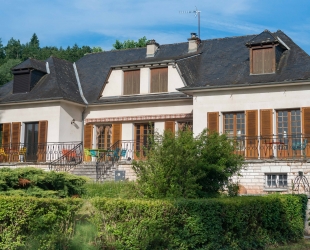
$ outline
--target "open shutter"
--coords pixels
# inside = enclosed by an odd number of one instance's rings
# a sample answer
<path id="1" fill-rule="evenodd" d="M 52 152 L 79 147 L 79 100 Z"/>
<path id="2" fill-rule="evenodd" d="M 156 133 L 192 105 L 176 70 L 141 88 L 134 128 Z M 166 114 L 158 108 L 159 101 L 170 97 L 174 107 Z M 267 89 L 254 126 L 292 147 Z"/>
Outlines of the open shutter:
<path id="1" fill-rule="evenodd" d="M 9 145 L 11 141 L 11 123 L 4 123 L 3 126 L 3 131 L 2 144 L 4 148 L 8 148 L 11 146 Z"/>
<path id="2" fill-rule="evenodd" d="M 92 149 L 93 132 L 93 125 L 91 124 L 89 124 L 84 126 L 84 149 Z M 88 155 L 84 154 L 84 161 L 91 161 L 91 157 L 87 154 Z"/>
<path id="3" fill-rule="evenodd" d="M 307 140 L 307 144 L 308 144 L 305 149 L 306 156 L 310 156 L 310 151 L 309 147 L 310 143 L 310 107 L 303 107 L 302 110 L 302 132 L 305 140 L 306 138 Z"/>
<path id="4" fill-rule="evenodd" d="M 112 124 L 112 144 L 113 146 L 116 142 L 121 141 L 122 137 L 122 124 Z M 117 146 L 120 147 L 121 147 L 121 145 Z"/>
<path id="5" fill-rule="evenodd" d="M 207 117 L 207 128 L 208 128 L 210 132 L 219 132 L 219 112 L 208 112 Z"/>
<path id="6" fill-rule="evenodd" d="M 165 130 L 169 130 L 174 133 L 175 131 L 175 121 L 165 121 Z"/>
<path id="7" fill-rule="evenodd" d="M 261 142 L 261 146 L 260 157 L 263 158 L 270 158 L 273 154 L 272 145 L 268 144 L 272 139 L 273 137 L 273 120 L 272 118 L 273 110 L 269 109 L 267 110 L 260 110 L 260 128 Z"/>
<path id="8" fill-rule="evenodd" d="M 246 157 L 251 158 L 257 158 L 258 156 L 258 111 L 256 110 L 247 110 L 246 113 Z"/>
<path id="9" fill-rule="evenodd" d="M 46 154 L 47 144 L 46 146 L 47 140 L 48 122 L 49 121 L 39 121 L 38 139 L 38 161 L 41 162 L 45 162 L 46 160 Z"/>
<path id="10" fill-rule="evenodd" d="M 19 161 L 19 154 L 18 154 L 20 147 L 20 133 L 21 123 L 19 122 L 13 122 L 12 125 L 11 146 L 11 152 L 12 157 L 11 161 L 15 162 Z"/>

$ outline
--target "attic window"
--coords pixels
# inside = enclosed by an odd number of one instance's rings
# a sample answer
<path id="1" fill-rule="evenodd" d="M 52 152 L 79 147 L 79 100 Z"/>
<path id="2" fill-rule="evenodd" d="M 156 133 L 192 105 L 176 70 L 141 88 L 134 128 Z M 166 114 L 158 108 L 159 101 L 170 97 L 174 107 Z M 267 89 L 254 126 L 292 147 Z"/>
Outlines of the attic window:
<path id="1" fill-rule="evenodd" d="M 46 73 L 37 70 L 25 69 L 23 70 L 13 70 L 12 72 L 14 76 L 13 87 L 13 93 L 25 93 L 31 91 L 31 90 L 35 85 L 45 74 Z"/>
<path id="2" fill-rule="evenodd" d="M 262 47 L 256 48 L 254 47 L 250 49 L 250 60 L 251 64 L 250 71 L 251 74 L 266 74 L 275 73 L 275 51 L 273 46 L 271 47 Z"/>

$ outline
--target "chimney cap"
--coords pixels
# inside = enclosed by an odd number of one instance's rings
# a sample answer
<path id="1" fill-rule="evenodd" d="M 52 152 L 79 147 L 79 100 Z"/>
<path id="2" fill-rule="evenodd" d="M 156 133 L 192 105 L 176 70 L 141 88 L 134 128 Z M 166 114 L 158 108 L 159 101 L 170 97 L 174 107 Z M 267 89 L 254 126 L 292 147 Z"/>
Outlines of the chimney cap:
<path id="1" fill-rule="evenodd" d="M 197 33 L 193 32 L 192 34 L 191 32 L 191 37 L 187 39 L 190 40 L 200 40 L 198 36 L 197 37 Z"/>
<path id="2" fill-rule="evenodd" d="M 152 40 L 148 40 L 146 44 L 149 45 L 156 45 L 158 48 L 159 44 L 154 40 L 156 39 L 150 39 Z"/>

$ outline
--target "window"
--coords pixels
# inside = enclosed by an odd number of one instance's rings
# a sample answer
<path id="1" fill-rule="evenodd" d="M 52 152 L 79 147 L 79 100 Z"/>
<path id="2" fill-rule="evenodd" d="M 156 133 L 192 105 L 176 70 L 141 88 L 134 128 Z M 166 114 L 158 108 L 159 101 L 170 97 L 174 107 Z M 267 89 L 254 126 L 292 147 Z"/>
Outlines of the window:
<path id="1" fill-rule="evenodd" d="M 193 131 L 193 122 L 191 121 L 187 121 L 185 122 L 178 122 L 178 130 L 182 130 L 183 131 L 188 130 Z"/>
<path id="2" fill-rule="evenodd" d="M 287 176 L 286 172 L 285 174 L 270 173 L 272 174 L 265 174 L 265 188 L 287 188 Z"/>
<path id="3" fill-rule="evenodd" d="M 271 47 L 267 48 L 253 48 L 250 50 L 251 56 L 251 74 L 263 74 L 274 73 L 275 71 L 275 52 L 274 47 Z"/>
<path id="4" fill-rule="evenodd" d="M 97 137 L 97 148 L 100 149 L 107 149 L 111 146 L 111 142 L 112 126 L 110 125 L 101 125 L 96 127 Z"/>
<path id="5" fill-rule="evenodd" d="M 166 66 L 165 68 L 161 68 L 151 69 L 151 84 L 150 91 L 151 93 L 162 92 L 168 92 L 168 69 Z"/>
<path id="6" fill-rule="evenodd" d="M 225 113 L 224 116 L 224 133 L 225 133 L 230 137 L 241 137 L 245 135 L 245 117 L 243 112 L 239 112 L 241 113 Z"/>
<path id="7" fill-rule="evenodd" d="M 143 124 L 135 124 L 135 153 L 136 157 L 140 158 L 144 158 L 145 156 L 145 149 L 149 147 L 149 136 L 152 136 L 154 133 L 154 123 L 145 123 Z"/>
<path id="8" fill-rule="evenodd" d="M 123 94 L 125 95 L 140 94 L 140 70 L 133 70 L 131 71 L 124 71 L 124 83 Z"/>

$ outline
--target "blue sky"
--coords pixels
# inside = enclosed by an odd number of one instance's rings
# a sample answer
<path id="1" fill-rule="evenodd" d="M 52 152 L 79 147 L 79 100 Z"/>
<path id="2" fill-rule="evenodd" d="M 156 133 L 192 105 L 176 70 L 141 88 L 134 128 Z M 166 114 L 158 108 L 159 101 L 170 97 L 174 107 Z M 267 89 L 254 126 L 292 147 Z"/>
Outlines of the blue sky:
<path id="1" fill-rule="evenodd" d="M 286 33 L 303 49 L 310 55 L 310 0 L 191 0 L 106 0 L 0 0 L 0 37 L 4 46 L 11 37 L 25 43 L 29 41 L 34 32 L 38 35 L 41 46 L 49 46 L 66 47 L 75 43 L 79 45 L 99 46 L 106 50 L 110 50 L 116 39 L 123 41 L 129 39 L 136 40 L 144 36 L 150 39 L 154 39 L 160 44 L 183 42 L 187 41 L 191 32 L 197 32 L 197 18 L 192 14 L 180 14 L 180 11 L 189 11 L 194 10 L 196 5 L 201 12 L 201 39 L 220 38 L 224 37 L 257 34 L 267 29 L 273 32 L 279 29 Z"/>

